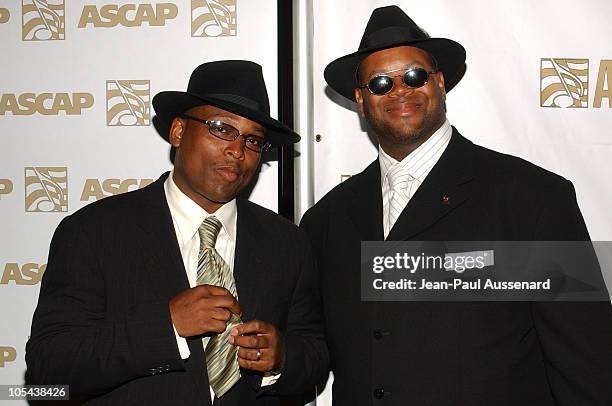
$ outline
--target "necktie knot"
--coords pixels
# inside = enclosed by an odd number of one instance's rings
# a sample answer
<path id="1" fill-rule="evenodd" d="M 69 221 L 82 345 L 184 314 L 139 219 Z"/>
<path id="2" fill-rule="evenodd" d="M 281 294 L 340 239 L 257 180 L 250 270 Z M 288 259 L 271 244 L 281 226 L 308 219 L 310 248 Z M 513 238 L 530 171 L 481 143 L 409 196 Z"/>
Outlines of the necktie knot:
<path id="1" fill-rule="evenodd" d="M 407 188 L 408 182 L 414 179 L 409 173 L 405 172 L 403 168 L 398 164 L 388 170 L 387 175 L 390 190 L 398 192 L 403 192 Z"/>
<path id="2" fill-rule="evenodd" d="M 214 216 L 209 216 L 203 221 L 198 230 L 200 237 L 200 245 L 201 249 L 206 248 L 214 248 L 217 238 L 222 226 L 221 222 Z"/>

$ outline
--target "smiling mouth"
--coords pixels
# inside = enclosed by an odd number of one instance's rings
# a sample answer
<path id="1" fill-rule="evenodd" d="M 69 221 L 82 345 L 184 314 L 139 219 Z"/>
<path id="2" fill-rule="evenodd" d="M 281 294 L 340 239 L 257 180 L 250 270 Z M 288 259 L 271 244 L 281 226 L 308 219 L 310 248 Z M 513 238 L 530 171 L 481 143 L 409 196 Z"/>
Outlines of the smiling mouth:
<path id="1" fill-rule="evenodd" d="M 400 103 L 395 103 L 388 105 L 383 108 L 386 113 L 393 113 L 401 115 L 409 115 L 413 114 L 422 108 L 420 103 L 410 102 L 398 102 Z"/>

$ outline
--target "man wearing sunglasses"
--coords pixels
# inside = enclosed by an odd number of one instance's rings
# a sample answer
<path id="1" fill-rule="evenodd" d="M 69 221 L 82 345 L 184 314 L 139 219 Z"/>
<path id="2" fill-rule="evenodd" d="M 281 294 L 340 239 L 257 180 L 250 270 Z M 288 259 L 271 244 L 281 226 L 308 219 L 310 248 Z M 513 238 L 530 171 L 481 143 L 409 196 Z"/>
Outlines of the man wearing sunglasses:
<path id="1" fill-rule="evenodd" d="M 527 405 L 531 406 L 576 405 L 612 405 L 612 313 L 609 301 L 583 303 L 539 302 L 378 302 L 361 300 L 361 241 L 395 240 L 432 241 L 581 241 L 589 239 L 571 182 L 517 158 L 487 150 L 468 141 L 446 119 L 446 94 L 459 82 L 465 70 L 465 49 L 452 39 L 431 38 L 396 6 L 374 9 L 357 52 L 342 57 L 329 64 L 325 70 L 326 81 L 336 92 L 357 103 L 359 113 L 375 131 L 379 144 L 379 157 L 362 172 L 337 186 L 303 216 L 301 225 L 310 235 L 320 273 L 327 338 L 334 377 L 333 405 Z"/>
<path id="2" fill-rule="evenodd" d="M 327 373 L 328 357 L 323 335 L 318 292 L 308 238 L 298 227 L 268 210 L 236 196 L 250 183 L 258 168 L 263 150 L 299 141 L 299 136 L 280 122 L 270 117 L 268 97 L 260 65 L 246 61 L 220 61 L 202 64 L 193 71 L 187 92 L 165 91 L 152 98 L 160 127 L 168 129 L 163 135 L 175 150 L 174 170 L 144 189 L 95 202 L 63 220 L 55 233 L 27 348 L 28 382 L 34 384 L 70 384 L 70 396 L 90 404 L 127 405 L 280 405 L 281 397 L 306 392 Z"/>

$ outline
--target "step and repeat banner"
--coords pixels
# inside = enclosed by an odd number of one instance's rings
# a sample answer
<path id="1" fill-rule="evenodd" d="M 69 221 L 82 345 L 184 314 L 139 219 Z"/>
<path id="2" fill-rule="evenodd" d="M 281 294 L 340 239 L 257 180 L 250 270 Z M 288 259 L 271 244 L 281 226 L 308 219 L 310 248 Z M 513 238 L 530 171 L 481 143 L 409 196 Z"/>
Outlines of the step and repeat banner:
<path id="1" fill-rule="evenodd" d="M 134 1 L 0 0 L 0 225 L 0 384 L 22 384 L 25 371 L 24 350 L 46 263 L 50 238 L 59 221 L 84 206 L 102 198 L 143 187 L 171 168 L 169 145 L 155 131 L 151 101 L 155 94 L 164 90 L 186 90 L 190 73 L 201 63 L 221 59 L 247 59 L 262 64 L 274 117 L 277 104 L 276 0 L 183 0 L 162 2 Z M 265 162 L 250 199 L 274 210 L 277 206 L 277 170 L 275 162 Z"/>
<path id="2" fill-rule="evenodd" d="M 313 180 L 315 202 L 340 182 L 361 171 L 377 157 L 377 148 L 357 114 L 356 105 L 343 98 L 328 87 L 323 76 L 325 66 L 336 58 L 356 51 L 373 8 L 396 4 L 433 37 L 443 37 L 456 40 L 467 49 L 467 71 L 463 79 L 447 96 L 448 119 L 467 138 L 488 148 L 521 157 L 565 177 L 574 183 L 580 205 L 593 240 L 612 240 L 612 188 L 610 184 L 612 152 L 612 47 L 612 3 L 608 0 L 590 0 L 579 3 L 569 0 L 456 1 L 450 0 L 429 0 L 425 2 L 377 0 L 313 0 L 312 8 L 314 33 L 313 44 Z M 331 405 L 331 381 L 318 399 L 318 404 Z"/>

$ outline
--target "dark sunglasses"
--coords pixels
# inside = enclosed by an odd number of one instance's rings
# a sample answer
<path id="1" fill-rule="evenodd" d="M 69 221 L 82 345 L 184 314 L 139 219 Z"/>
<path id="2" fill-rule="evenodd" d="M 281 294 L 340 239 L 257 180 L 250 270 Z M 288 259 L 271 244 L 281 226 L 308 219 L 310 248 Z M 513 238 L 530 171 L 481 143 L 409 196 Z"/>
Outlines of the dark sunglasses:
<path id="1" fill-rule="evenodd" d="M 179 117 L 199 122 L 207 126 L 210 134 L 220 139 L 227 141 L 235 141 L 239 136 L 243 137 L 246 148 L 259 153 L 266 151 L 271 148 L 270 142 L 259 136 L 240 134 L 240 131 L 234 127 L 219 120 L 205 120 L 185 114 L 181 114 Z"/>
<path id="2" fill-rule="evenodd" d="M 375 95 L 384 95 L 390 92 L 394 86 L 394 78 L 400 76 L 401 76 L 403 85 L 408 88 L 419 88 L 425 85 L 429 79 L 429 75 L 436 73 L 436 71 L 428 71 L 423 68 L 412 68 L 408 69 L 400 69 L 378 74 L 370 78 L 367 84 L 359 86 L 361 88 L 367 88 L 369 92 Z M 402 73 L 394 75 L 389 75 L 390 73 L 402 71 Z"/>

